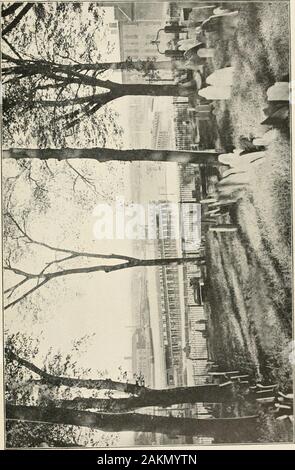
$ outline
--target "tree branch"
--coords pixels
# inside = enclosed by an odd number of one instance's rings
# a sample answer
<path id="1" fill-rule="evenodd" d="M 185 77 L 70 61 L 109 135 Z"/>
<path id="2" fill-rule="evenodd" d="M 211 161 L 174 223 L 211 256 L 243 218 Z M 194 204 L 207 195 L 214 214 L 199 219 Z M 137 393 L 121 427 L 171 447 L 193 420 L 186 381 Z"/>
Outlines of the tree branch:
<path id="1" fill-rule="evenodd" d="M 49 249 L 50 250 L 55 251 L 61 253 L 67 253 L 74 256 L 105 259 L 118 259 L 126 261 L 138 260 L 136 258 L 125 255 L 115 254 L 105 254 L 89 252 L 82 252 L 65 248 L 60 248 L 47 243 L 36 240 L 29 236 L 25 229 L 23 229 L 20 225 L 10 213 L 5 213 L 4 216 L 9 217 L 14 224 L 21 233 L 29 242 Z"/>
<path id="2" fill-rule="evenodd" d="M 8 39 L 4 37 L 2 38 L 4 42 L 5 42 L 15 55 L 21 60 L 23 60 L 21 56 L 14 46 L 7 40 Z"/>
<path id="3" fill-rule="evenodd" d="M 33 3 L 27 3 L 17 16 L 13 19 L 11 23 L 4 28 L 2 32 L 2 37 L 3 37 L 12 31 L 19 23 L 24 16 L 28 13 L 30 9 L 34 7 L 35 4 Z"/>
<path id="4" fill-rule="evenodd" d="M 14 306 L 20 302 L 28 296 L 34 292 L 49 281 L 50 280 L 45 278 L 42 282 L 38 283 L 32 288 L 28 291 L 26 292 L 15 300 L 7 304 L 4 308 L 5 310 Z"/>
<path id="5" fill-rule="evenodd" d="M 87 411 L 80 411 L 50 407 L 15 405 L 9 403 L 6 407 L 6 418 L 10 420 L 19 420 L 37 422 L 45 422 L 68 425 L 84 426 L 109 432 L 121 432 L 125 431 L 142 432 L 154 432 L 172 435 L 209 436 L 215 438 L 217 442 L 255 442 L 257 435 L 257 415 L 249 416 L 238 418 L 222 418 L 202 419 L 159 416 L 138 413 L 95 413 Z"/>
<path id="6" fill-rule="evenodd" d="M 82 379 L 53 375 L 41 369 L 34 364 L 27 360 L 22 358 L 10 349 L 6 349 L 6 353 L 8 358 L 13 361 L 17 361 L 22 366 L 35 373 L 41 378 L 44 383 L 55 386 L 61 386 L 82 388 L 98 390 L 112 390 L 132 394 L 139 394 L 143 387 L 142 387 L 137 384 L 132 384 L 125 382 L 114 381 L 110 379 Z"/>
<path id="7" fill-rule="evenodd" d="M 148 259 L 141 259 L 132 257 L 125 255 L 93 253 L 83 252 L 54 247 L 46 243 L 40 242 L 30 237 L 25 230 L 17 222 L 11 215 L 6 213 L 21 233 L 24 238 L 30 243 L 41 246 L 53 251 L 70 255 L 63 258 L 50 262 L 38 273 L 34 274 L 15 268 L 10 265 L 5 267 L 5 269 L 13 272 L 18 275 L 24 276 L 26 280 L 36 279 L 38 282 L 34 287 L 4 307 L 6 309 L 10 308 L 40 288 L 50 280 L 69 275 L 80 274 L 86 274 L 100 272 L 109 273 L 117 271 L 136 267 L 159 266 L 164 266 L 172 264 L 180 265 L 186 263 L 199 262 L 205 259 L 200 256 L 185 258 L 181 257 Z M 115 264 L 102 264 L 98 265 L 73 268 L 66 268 L 51 272 L 45 272 L 51 265 L 63 262 L 77 257 L 84 258 L 94 258 L 116 260 L 121 260 L 122 262 Z"/>

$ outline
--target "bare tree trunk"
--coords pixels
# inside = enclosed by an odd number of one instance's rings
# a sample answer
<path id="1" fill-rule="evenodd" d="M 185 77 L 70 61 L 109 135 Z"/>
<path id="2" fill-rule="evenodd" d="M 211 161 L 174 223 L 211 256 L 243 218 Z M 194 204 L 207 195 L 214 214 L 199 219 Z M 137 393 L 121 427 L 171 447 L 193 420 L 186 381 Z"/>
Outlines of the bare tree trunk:
<path id="1" fill-rule="evenodd" d="M 65 84 L 75 83 L 108 89 L 110 91 L 103 93 L 93 94 L 86 96 L 70 98 L 63 100 L 38 100 L 28 103 L 28 105 L 33 105 L 37 104 L 46 107 L 61 107 L 86 103 L 93 107 L 91 113 L 95 112 L 106 104 L 118 98 L 126 96 L 180 96 L 189 97 L 196 89 L 195 84 L 150 84 L 146 83 L 134 84 L 122 84 L 108 80 L 102 80 L 93 76 L 91 77 L 77 69 L 77 64 L 73 65 L 69 65 L 57 64 L 46 61 L 38 60 L 26 60 L 12 57 L 6 54 L 2 54 L 2 60 L 13 63 L 14 67 L 7 67 L 3 68 L 3 75 L 15 75 L 14 80 L 26 77 L 31 77 L 35 75 L 40 75 L 60 83 L 61 88 Z M 5 102 L 5 110 L 17 103 L 11 103 Z"/>
<path id="2" fill-rule="evenodd" d="M 59 107 L 71 105 L 80 105 L 85 103 L 100 106 L 123 96 L 134 95 L 167 96 L 188 96 L 192 90 L 180 84 L 165 84 L 157 85 L 144 83 L 140 84 L 122 84 L 108 80 L 103 80 L 95 76 L 89 76 L 85 72 L 93 70 L 103 72 L 109 69 L 133 70 L 144 71 L 144 67 L 148 65 L 148 61 L 132 62 L 118 62 L 87 64 L 61 64 L 40 59 L 34 60 L 22 59 L 20 56 L 16 58 L 2 52 L 2 57 L 3 61 L 14 64 L 3 67 L 2 72 L 3 76 L 11 76 L 10 81 L 14 82 L 23 78 L 31 78 L 35 76 L 40 76 L 55 82 L 54 88 L 60 88 L 67 84 L 78 84 L 87 86 L 104 88 L 109 90 L 108 92 L 79 97 L 69 98 L 62 100 L 36 100 L 33 104 L 41 104 L 46 107 Z M 161 61 L 156 63 L 155 70 L 167 69 L 171 69 L 169 62 Z M 36 85 L 36 88 L 41 90 L 44 85 Z"/>
<path id="3" fill-rule="evenodd" d="M 33 104 L 41 104 L 47 107 L 77 105 L 85 103 L 96 104 L 98 108 L 109 102 L 121 97 L 126 96 L 188 96 L 197 89 L 193 85 L 187 86 L 187 84 L 151 84 L 147 83 L 125 84 L 114 82 L 110 80 L 103 80 L 97 77 L 87 75 L 80 72 L 84 69 L 102 69 L 102 64 L 84 64 L 80 65 L 57 64 L 52 62 L 41 60 L 25 60 L 13 57 L 3 52 L 2 57 L 4 61 L 13 63 L 13 67 L 3 67 L 3 75 L 13 75 L 16 77 L 31 77 L 35 75 L 39 75 L 60 82 L 61 88 L 64 83 L 74 83 L 103 88 L 110 90 L 106 93 L 92 94 L 88 96 L 77 97 L 64 100 L 42 100 L 34 101 Z"/>
<path id="4" fill-rule="evenodd" d="M 231 385 L 226 387 L 215 384 L 210 384 L 187 387 L 179 387 L 164 389 L 152 389 L 136 384 L 114 381 L 107 379 L 80 379 L 53 375 L 39 368 L 27 360 L 20 357 L 11 350 L 7 350 L 6 354 L 9 359 L 17 361 L 20 365 L 25 367 L 32 372 L 37 374 L 41 379 L 40 383 L 50 384 L 56 386 L 64 386 L 99 390 L 108 389 L 132 394 L 135 396 L 124 398 L 112 398 L 104 399 L 78 397 L 72 400 L 62 400 L 58 402 L 59 406 L 81 410 L 86 409 L 94 408 L 104 411 L 119 412 L 132 410 L 138 408 L 150 406 L 155 406 L 166 407 L 174 404 L 189 403 L 220 403 L 232 401 L 235 395 Z"/>
<path id="5" fill-rule="evenodd" d="M 40 274 L 35 275 L 31 275 L 30 277 L 43 278 L 47 280 L 50 280 L 58 277 L 62 277 L 67 275 L 82 274 L 92 273 L 97 272 L 101 272 L 110 273 L 116 271 L 137 267 L 160 266 L 166 266 L 172 264 L 181 265 L 193 262 L 197 262 L 204 261 L 204 257 L 199 256 L 194 258 L 165 258 L 155 259 L 139 260 L 135 259 L 133 260 L 129 260 L 125 263 L 121 263 L 114 265 L 102 265 L 86 267 L 76 268 L 70 268 L 53 272 L 44 273 L 40 277 Z"/>
<path id="6" fill-rule="evenodd" d="M 202 385 L 187 387 L 180 387 L 165 389 L 143 389 L 138 396 L 134 396 L 126 398 L 117 398 L 111 397 L 107 399 L 101 398 L 76 397 L 72 400 L 61 400 L 54 403 L 63 408 L 76 409 L 80 410 L 91 409 L 96 409 L 105 412 L 124 412 L 151 406 L 168 407 L 176 404 L 211 403 L 219 403 L 232 402 L 234 398 L 234 392 L 232 387 L 221 387 L 217 384 Z"/>
<path id="7" fill-rule="evenodd" d="M 148 415 L 133 413 L 95 413 L 87 411 L 81 411 L 57 408 L 53 407 L 29 406 L 7 404 L 6 409 L 6 419 L 67 425 L 83 426 L 108 432 L 122 432 L 126 431 L 141 432 L 153 432 L 171 435 L 204 436 L 212 437 L 221 442 L 227 441 L 236 442 L 251 442 L 255 441 L 257 421 L 257 416 L 251 416 L 239 418 L 200 419 L 171 417 Z"/>
<path id="8" fill-rule="evenodd" d="M 47 282 L 52 279 L 69 275 L 80 274 L 87 274 L 97 272 L 101 272 L 110 273 L 116 271 L 137 267 L 160 266 L 164 266 L 172 264 L 181 265 L 193 262 L 205 261 L 205 258 L 201 256 L 196 257 L 186 258 L 172 258 L 142 259 L 144 260 L 136 259 L 129 259 L 128 261 L 112 265 L 111 264 L 83 267 L 63 269 L 51 272 L 29 273 L 15 268 L 5 267 L 5 269 L 27 278 L 27 280 L 38 279 L 39 281 L 43 280 Z"/>
<path id="9" fill-rule="evenodd" d="M 5 306 L 5 309 L 11 308 L 28 296 L 40 288 L 53 279 L 65 276 L 79 274 L 86 274 L 98 272 L 110 273 L 117 271 L 136 267 L 157 266 L 164 266 L 172 264 L 180 265 L 193 262 L 203 262 L 205 257 L 197 256 L 198 257 L 182 258 L 176 258 L 142 259 L 127 257 L 126 258 L 125 262 L 121 262 L 117 264 L 102 264 L 94 266 L 63 269 L 52 272 L 47 272 L 43 269 L 40 273 L 29 273 L 19 269 L 9 266 L 5 266 L 4 269 L 12 271 L 15 274 L 23 277 L 23 279 L 15 285 L 16 286 L 8 289 L 10 293 L 12 288 L 14 290 L 21 285 L 22 287 L 29 281 L 34 280 L 37 282 L 35 286 L 26 291 Z M 73 258 L 73 255 L 65 259 Z"/>
<path id="10" fill-rule="evenodd" d="M 219 165 L 218 158 L 219 153 L 211 150 L 206 151 L 188 151 L 166 150 L 142 149 L 132 149 L 124 150 L 105 148 L 86 148 L 82 149 L 76 148 L 48 149 L 13 148 L 2 151 L 3 158 L 21 159 L 24 158 L 45 160 L 52 159 L 62 160 L 73 159 L 92 159 L 100 162 L 115 161 L 155 161 L 170 162 L 187 163 Z"/>
<path id="11" fill-rule="evenodd" d="M 128 96 L 132 95 L 139 96 L 143 95 L 154 96 L 188 96 L 189 92 L 186 88 L 180 85 L 176 84 L 163 84 L 159 85 L 143 83 L 138 84 L 136 83 L 134 84 L 119 84 L 118 90 L 121 90 L 123 96 Z"/>
<path id="12" fill-rule="evenodd" d="M 113 82 L 100 80 L 96 78 L 84 76 L 85 77 L 81 79 L 74 76 L 72 80 L 68 79 L 69 83 L 77 83 L 80 81 L 85 84 L 93 83 L 93 86 L 101 86 L 110 90 L 105 93 L 101 93 L 61 100 L 37 100 L 32 103 L 48 107 L 63 107 L 73 105 L 89 104 L 96 105 L 98 109 L 104 105 L 124 96 L 146 96 L 161 97 L 165 96 L 178 97 L 180 96 L 187 97 L 192 93 L 192 89 L 181 84 L 163 84 L 159 85 L 142 83 L 138 84 L 121 84 Z"/>

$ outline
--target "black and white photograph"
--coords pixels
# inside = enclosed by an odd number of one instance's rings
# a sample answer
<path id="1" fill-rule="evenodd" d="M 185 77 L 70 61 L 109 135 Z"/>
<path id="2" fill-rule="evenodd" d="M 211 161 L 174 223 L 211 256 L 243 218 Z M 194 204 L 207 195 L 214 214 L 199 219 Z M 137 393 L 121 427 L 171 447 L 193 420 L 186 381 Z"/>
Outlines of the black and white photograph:
<path id="1" fill-rule="evenodd" d="M 292 142 L 291 1 L 115 1 L 77 1 L 1 2 L 1 81 L 2 255 L 4 449 L 193 448 L 294 443 L 293 386 L 295 344 L 293 340 L 292 195 Z"/>

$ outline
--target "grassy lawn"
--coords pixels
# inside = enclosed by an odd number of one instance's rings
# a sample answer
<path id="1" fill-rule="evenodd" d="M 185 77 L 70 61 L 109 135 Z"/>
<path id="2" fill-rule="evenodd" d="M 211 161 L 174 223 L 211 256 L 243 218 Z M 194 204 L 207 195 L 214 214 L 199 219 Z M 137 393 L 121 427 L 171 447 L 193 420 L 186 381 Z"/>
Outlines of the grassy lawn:
<path id="1" fill-rule="evenodd" d="M 209 317 L 210 345 L 215 361 L 224 368 L 239 368 L 266 383 L 278 383 L 281 390 L 290 391 L 292 387 L 292 371 L 286 350 L 291 339 L 292 330 L 291 281 L 291 182 L 289 130 L 286 126 L 273 131 L 275 138 L 267 150 L 264 162 L 251 176 L 251 182 L 243 192 L 239 201 L 231 213 L 220 218 L 219 222 L 229 222 L 238 224 L 238 233 L 207 234 L 208 290 L 206 309 Z M 241 137 L 252 137 L 262 135 L 268 128 L 260 124 L 265 117 L 263 110 L 267 105 L 267 88 L 289 74 L 289 25 L 288 6 L 285 2 L 240 4 L 240 22 L 235 36 L 229 40 L 220 40 L 220 36 L 210 33 L 207 38 L 208 45 L 213 46 L 218 50 L 210 66 L 213 70 L 230 65 L 235 68 L 232 100 L 216 102 L 216 123 L 218 131 L 216 146 L 230 151 L 233 147 L 241 147 Z M 264 438 L 272 440 L 288 440 L 291 436 L 291 425 L 286 432 L 286 424 L 281 424 L 263 413 Z"/>

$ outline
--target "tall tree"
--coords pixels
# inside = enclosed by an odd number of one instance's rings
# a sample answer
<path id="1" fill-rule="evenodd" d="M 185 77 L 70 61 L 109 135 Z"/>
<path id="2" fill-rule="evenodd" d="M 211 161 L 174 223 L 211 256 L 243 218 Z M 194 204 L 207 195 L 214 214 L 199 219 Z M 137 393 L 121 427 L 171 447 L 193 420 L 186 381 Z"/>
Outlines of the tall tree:
<path id="1" fill-rule="evenodd" d="M 65 386 L 75 388 L 84 388 L 97 391 L 100 390 L 110 390 L 118 392 L 124 392 L 133 396 L 122 398 L 118 398 L 111 395 L 107 398 L 85 397 L 77 397 L 73 399 L 65 399 L 54 402 L 62 407 L 78 409 L 98 409 L 104 411 L 118 412 L 129 411 L 138 408 L 153 406 L 167 407 L 175 404 L 190 403 L 219 403 L 232 401 L 235 395 L 230 383 L 224 387 L 217 384 L 210 384 L 187 387 L 179 387 L 164 389 L 153 389 L 134 383 L 115 381 L 108 379 L 83 379 L 52 375 L 29 361 L 20 357 L 11 350 L 6 349 L 6 353 L 10 360 L 14 360 L 19 364 L 38 375 L 41 379 L 41 383 L 54 386 Z"/>
<path id="2" fill-rule="evenodd" d="M 256 416 L 251 415 L 240 419 L 209 419 L 179 418 L 131 413 L 130 411 L 143 406 L 155 406 L 166 407 L 174 404 L 193 403 L 197 400 L 228 402 L 234 398 L 233 391 L 229 386 L 219 386 L 214 384 L 194 387 L 177 387 L 172 389 L 156 390 L 144 386 L 140 383 L 128 383 L 123 373 L 121 382 L 108 379 L 89 379 L 84 377 L 91 371 L 80 371 L 71 355 L 51 354 L 46 361 L 46 370 L 36 366 L 29 357 L 38 355 L 38 348 L 23 335 L 17 334 L 8 338 L 5 354 L 7 367 L 8 381 L 6 393 L 7 409 L 6 416 L 11 442 L 19 440 L 26 446 L 26 439 L 33 445 L 40 445 L 42 440 L 55 447 L 60 440 L 64 441 L 63 433 L 71 426 L 69 434 L 63 445 L 70 446 L 75 442 L 81 446 L 81 440 L 76 438 L 78 429 L 86 427 L 93 431 L 97 429 L 114 433 L 125 431 L 158 432 L 171 435 L 204 435 L 224 440 L 223 431 L 230 440 L 239 439 L 234 435 L 242 430 L 243 437 L 248 441 L 250 431 L 255 432 Z M 80 351 L 82 339 L 76 342 L 73 350 Z M 84 396 L 83 388 L 91 391 L 91 396 Z M 85 408 L 97 410 L 97 412 L 84 411 Z M 122 392 L 128 396 L 122 398 Z M 120 392 L 119 397 L 114 394 Z M 36 434 L 40 428 L 40 435 Z M 40 379 L 36 380 L 36 374 Z M 91 437 L 86 435 L 86 439 Z"/>
<path id="3" fill-rule="evenodd" d="M 145 76 L 149 76 L 150 73 L 161 70 L 171 70 L 172 64 L 170 60 L 158 61 L 153 57 L 149 57 L 145 59 L 134 59 L 129 55 L 126 60 L 114 62 L 82 63 L 67 64 L 59 63 L 42 59 L 25 59 L 17 52 L 17 58 L 5 53 L 2 58 L 6 62 L 11 64 L 2 70 L 4 77 L 10 77 L 10 81 L 16 82 L 26 77 L 31 77 L 35 75 L 39 75 L 45 78 L 51 79 L 57 79 L 62 75 L 68 75 L 69 83 L 71 80 L 75 81 L 74 72 L 77 80 L 79 77 L 82 84 L 97 84 L 95 80 L 88 76 L 83 77 L 80 73 L 90 72 L 94 72 L 94 77 L 98 74 L 108 71 L 118 70 L 123 71 L 136 71 L 140 72 Z M 45 89 L 44 86 L 36 85 L 36 89 Z"/>
<path id="4" fill-rule="evenodd" d="M 101 148 L 67 148 L 57 149 L 53 148 L 49 149 L 16 148 L 6 149 L 3 150 L 3 158 L 8 159 L 35 159 L 44 160 L 55 159 L 59 160 L 84 159 L 91 159 L 99 162 L 116 161 L 151 161 L 174 162 L 186 164 L 189 163 L 215 165 L 220 166 L 218 159 L 219 152 L 212 150 L 197 151 L 173 150 L 141 149 L 116 149 L 100 147 Z"/>
<path id="5" fill-rule="evenodd" d="M 16 230 L 15 238 L 24 241 L 26 245 L 32 245 L 45 248 L 57 255 L 54 260 L 49 262 L 37 273 L 33 273 L 13 266 L 10 259 L 10 255 L 8 252 L 4 266 L 5 271 L 15 274 L 17 277 L 17 281 L 3 291 L 9 299 L 15 295 L 15 298 L 6 304 L 5 309 L 11 308 L 52 280 L 63 277 L 78 274 L 85 274 L 99 272 L 110 273 L 122 270 L 140 267 L 177 265 L 183 265 L 189 263 L 200 263 L 204 262 L 204 257 L 199 255 L 192 257 L 180 257 L 162 258 L 142 259 L 125 255 L 117 254 L 108 254 L 76 251 L 66 248 L 62 248 L 56 247 L 44 242 L 41 242 L 31 237 L 27 232 L 25 228 L 20 225 L 10 213 L 5 214 L 6 219 Z M 98 259 L 111 260 L 116 262 L 113 264 L 106 264 L 74 266 L 67 264 L 75 260 L 79 260 L 84 263 L 88 260 L 92 261 Z M 57 267 L 52 270 L 53 266 Z"/>
<path id="6" fill-rule="evenodd" d="M 108 22 L 104 22 L 105 10 L 94 3 L 85 4 L 74 2 L 70 3 L 62 2 L 55 3 L 36 3 L 33 9 L 33 14 L 25 16 L 20 24 L 3 38 L 2 52 L 13 58 L 20 59 L 22 64 L 28 61 L 44 61 L 49 64 L 55 61 L 59 62 L 63 65 L 82 63 L 104 63 L 114 48 L 114 41 L 107 38 L 109 30 Z M 75 128 L 68 132 L 64 127 L 69 123 L 69 119 L 63 119 L 62 115 L 66 114 L 63 109 L 50 109 L 41 111 L 38 106 L 27 106 L 28 101 L 34 101 L 38 87 L 40 86 L 37 97 L 50 98 L 56 97 L 57 85 L 39 76 L 30 76 L 26 78 L 14 80 L 15 75 L 9 77 L 5 76 L 3 91 L 3 101 L 4 117 L 3 121 L 4 141 L 22 142 L 26 139 L 26 135 L 30 137 L 29 142 L 36 139 L 39 147 L 46 147 L 51 143 L 55 146 L 62 147 L 74 136 L 74 141 L 84 140 L 100 140 L 106 133 L 114 138 L 117 134 L 118 126 L 116 120 L 116 113 L 109 107 L 105 107 L 102 113 L 94 115 L 84 113 L 74 124 Z M 70 96 L 74 97 L 84 93 L 85 85 L 71 84 L 64 80 L 62 88 L 59 86 L 60 99 Z M 3 58 L 3 70 L 7 65 L 14 66 L 19 65 Z M 69 114 L 73 110 L 68 109 Z M 3 25 L 6 26 L 8 19 Z M 22 102 L 26 101 L 25 106 Z"/>
<path id="7" fill-rule="evenodd" d="M 13 63 L 12 67 L 8 65 L 4 67 L 2 73 L 9 77 L 8 82 L 16 83 L 16 81 L 25 78 L 30 78 L 36 76 L 50 80 L 46 85 L 35 85 L 35 91 L 44 89 L 44 86 L 50 88 L 56 89 L 57 95 L 57 99 L 36 99 L 31 103 L 27 102 L 26 104 L 32 106 L 39 105 L 43 107 L 56 107 L 79 106 L 83 105 L 88 106 L 87 113 L 93 113 L 98 111 L 101 107 L 114 100 L 126 96 L 141 96 L 145 95 L 154 96 L 179 96 L 188 97 L 195 89 L 192 83 L 189 87 L 186 83 L 172 84 L 165 84 L 157 85 L 145 83 L 128 84 L 120 83 L 107 79 L 98 78 L 96 75 L 106 70 L 106 64 L 60 64 L 43 60 L 35 60 L 15 58 L 6 54 L 2 54 L 2 58 L 5 63 Z M 58 97 L 66 87 L 75 84 L 109 90 L 104 92 L 100 91 L 99 93 L 93 92 L 89 95 L 75 96 L 65 99 L 58 99 Z M 15 106 L 18 104 L 6 100 L 4 103 L 5 107 Z M 126 69 L 126 61 L 119 64 Z M 110 64 L 108 68 L 112 69 L 114 64 Z M 95 72 L 90 76 L 86 73 L 91 72 Z"/>
<path id="8" fill-rule="evenodd" d="M 114 445 L 117 437 L 115 434 L 98 436 L 94 430 L 67 425 L 63 425 L 50 423 L 30 422 L 15 420 L 7 420 L 5 433 L 6 441 L 6 447 L 10 448 L 33 447 L 45 446 L 50 447 L 78 447 L 90 446 L 97 447 L 101 446 Z M 5 401 L 26 404 L 42 404 L 46 406 L 48 393 L 52 397 L 54 392 L 48 387 L 35 385 L 33 372 L 29 369 L 22 366 L 19 362 L 12 359 L 5 349 Z M 64 355 L 51 349 L 47 351 L 44 362 L 48 371 L 54 370 L 59 374 L 69 374 L 83 376 L 89 371 L 77 365 L 77 361 L 81 355 L 81 351 L 92 338 L 86 336 L 73 341 L 68 353 Z M 5 337 L 6 348 L 14 350 L 23 358 L 34 360 L 40 353 L 40 340 L 18 332 Z M 57 392 L 60 398 L 69 398 L 69 387 L 60 387 Z"/>
<path id="9" fill-rule="evenodd" d="M 109 432 L 121 432 L 125 431 L 142 432 L 153 432 L 172 435 L 199 436 L 205 436 L 212 437 L 218 442 L 255 442 L 257 431 L 257 415 L 237 418 L 198 419 L 194 418 L 182 418 L 150 415 L 139 413 L 104 413 L 58 408 L 54 407 L 30 406 L 7 404 L 6 409 L 6 419 L 17 419 L 22 421 L 43 422 L 61 424 L 67 424 L 79 426 L 84 426 Z"/>

